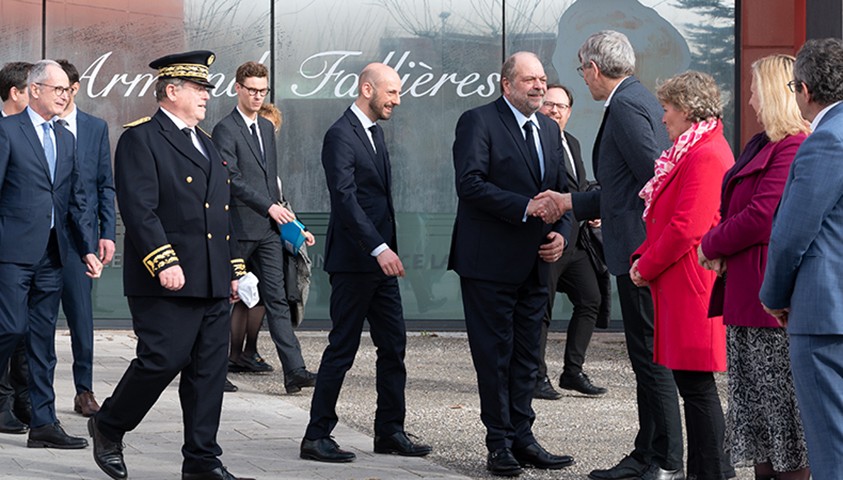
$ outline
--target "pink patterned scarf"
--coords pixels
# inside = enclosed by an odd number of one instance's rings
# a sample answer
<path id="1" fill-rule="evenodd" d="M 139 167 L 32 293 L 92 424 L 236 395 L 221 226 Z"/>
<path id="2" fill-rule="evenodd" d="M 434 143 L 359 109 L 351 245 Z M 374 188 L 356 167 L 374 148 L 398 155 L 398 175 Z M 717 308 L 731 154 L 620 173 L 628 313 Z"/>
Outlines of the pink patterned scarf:
<path id="1" fill-rule="evenodd" d="M 661 156 L 655 161 L 654 175 L 639 192 L 639 197 L 645 201 L 645 208 L 642 218 L 647 218 L 654 195 L 672 170 L 682 159 L 687 151 L 705 137 L 717 127 L 719 120 L 714 117 L 694 124 L 678 137 L 670 148 L 662 152 Z"/>

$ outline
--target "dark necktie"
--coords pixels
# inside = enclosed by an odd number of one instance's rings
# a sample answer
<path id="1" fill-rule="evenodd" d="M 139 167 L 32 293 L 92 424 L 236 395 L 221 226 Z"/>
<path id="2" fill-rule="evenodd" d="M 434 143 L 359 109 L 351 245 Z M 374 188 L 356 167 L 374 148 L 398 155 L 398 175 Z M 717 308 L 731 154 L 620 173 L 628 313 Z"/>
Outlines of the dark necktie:
<path id="1" fill-rule="evenodd" d="M 201 155 L 207 159 L 207 157 L 203 151 L 199 148 L 196 145 L 193 140 L 193 130 L 188 127 L 186 127 L 181 130 L 187 137 L 190 143 L 200 154 Z"/>
<path id="2" fill-rule="evenodd" d="M 540 163 L 537 151 L 537 145 L 533 133 L 533 126 L 532 121 L 527 121 L 522 127 L 525 131 L 526 142 L 529 155 L 536 172 L 540 177 L 542 176 Z"/>
<path id="3" fill-rule="evenodd" d="M 569 153 L 569 149 L 570 147 L 566 140 L 562 137 L 563 149 L 563 155 L 566 169 L 572 176 L 576 180 L 578 178 L 574 162 L 572 157 Z"/>
<path id="4" fill-rule="evenodd" d="M 381 172 L 384 176 L 385 179 L 387 175 L 386 164 L 386 147 L 382 129 L 379 128 L 378 125 L 372 125 L 369 129 L 372 135 L 376 152 L 376 158 L 379 160 L 378 167 Z"/>
<path id="5" fill-rule="evenodd" d="M 263 166 L 265 166 L 266 161 L 266 157 L 265 152 L 261 146 L 261 142 L 260 142 L 257 130 L 257 123 L 252 123 L 250 126 L 251 133 L 254 140 L 257 146 L 261 153 L 260 159 Z"/>

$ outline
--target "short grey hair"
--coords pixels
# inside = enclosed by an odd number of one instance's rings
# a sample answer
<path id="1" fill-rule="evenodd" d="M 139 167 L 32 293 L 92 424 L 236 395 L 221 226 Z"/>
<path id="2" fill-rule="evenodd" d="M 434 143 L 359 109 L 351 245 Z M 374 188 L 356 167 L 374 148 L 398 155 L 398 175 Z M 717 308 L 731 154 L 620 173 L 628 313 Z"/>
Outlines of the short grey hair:
<path id="1" fill-rule="evenodd" d="M 604 30 L 589 36 L 578 51 L 578 57 L 583 66 L 593 61 L 602 74 L 611 79 L 616 79 L 632 75 L 635 71 L 635 53 L 627 37 L 622 33 L 610 30 Z"/>
<path id="2" fill-rule="evenodd" d="M 27 77 L 27 84 L 30 85 L 33 83 L 42 83 L 50 77 L 47 73 L 47 69 L 49 66 L 53 66 L 59 69 L 63 69 L 58 63 L 53 60 L 47 59 L 42 59 L 32 65 Z"/>
<path id="3" fill-rule="evenodd" d="M 166 92 L 166 87 L 171 84 L 177 86 L 181 86 L 185 84 L 185 80 L 181 78 L 167 77 L 159 77 L 155 85 L 154 94 L 156 99 L 159 103 L 167 97 Z"/>

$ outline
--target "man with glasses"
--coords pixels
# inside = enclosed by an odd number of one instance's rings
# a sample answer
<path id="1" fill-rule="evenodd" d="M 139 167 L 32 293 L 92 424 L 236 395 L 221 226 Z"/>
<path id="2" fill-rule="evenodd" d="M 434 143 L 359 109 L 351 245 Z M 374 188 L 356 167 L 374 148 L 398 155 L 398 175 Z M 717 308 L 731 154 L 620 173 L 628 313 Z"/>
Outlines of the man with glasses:
<path id="1" fill-rule="evenodd" d="M 639 426 L 633 451 L 612 468 L 593 470 L 588 477 L 594 480 L 615 480 L 639 477 L 646 480 L 684 480 L 682 468 L 683 454 L 681 422 L 677 392 L 671 371 L 653 362 L 654 310 L 650 288 L 634 286 L 629 274 L 629 257 L 645 238 L 645 226 L 642 219 L 644 204 L 638 193 L 653 175 L 654 161 L 671 143 L 662 122 L 663 109 L 656 98 L 634 77 L 635 53 L 627 37 L 619 32 L 608 30 L 590 35 L 579 49 L 580 72 L 594 100 L 604 102 L 604 114 L 594 145 L 592 154 L 593 170 L 602 190 L 566 194 L 546 193 L 557 200 L 557 208 L 563 211 L 572 210 L 577 219 L 601 218 L 606 262 L 610 273 L 615 275 L 628 353 L 636 379 Z"/>
<path id="2" fill-rule="evenodd" d="M 596 272 L 585 246 L 588 224 L 572 226 L 568 244 L 560 259 L 550 263 L 548 286 L 549 295 L 547 311 L 543 320 L 540 340 L 539 367 L 536 386 L 533 394 L 534 398 L 555 400 L 562 396 L 554 390 L 547 374 L 546 353 L 547 337 L 552 311 L 557 290 L 565 293 L 573 305 L 573 312 L 567 331 L 564 358 L 564 368 L 559 380 L 559 387 L 588 395 L 603 395 L 608 389 L 594 385 L 583 371 L 585 356 L 601 307 L 601 291 Z M 568 88 L 558 84 L 552 84 L 547 87 L 545 99 L 539 112 L 549 117 L 559 125 L 563 149 L 563 160 L 569 191 L 574 192 L 585 192 L 588 184 L 578 139 L 565 130 L 573 104 L 573 98 Z"/>
<path id="3" fill-rule="evenodd" d="M 794 384 L 804 427 L 812 478 L 819 480 L 839 478 L 843 461 L 843 330 L 843 291 L 840 281 L 843 258 L 840 247 L 843 224 L 843 83 L 843 41 L 837 38 L 808 40 L 797 53 L 793 71 L 794 80 L 788 84 L 795 94 L 795 100 L 804 118 L 811 122 L 812 132 L 799 148 L 792 163 L 772 228 L 768 253 L 768 261 L 760 294 L 765 310 L 787 327 Z"/>
<path id="4" fill-rule="evenodd" d="M 22 337 L 26 342 L 32 412 L 27 446 L 64 449 L 84 448 L 88 445 L 86 439 L 69 436 L 56 418 L 53 384 L 55 362 L 55 329 L 62 286 L 62 267 L 70 262 L 84 262 L 89 277 L 96 278 L 101 274 L 102 265 L 96 256 L 83 186 L 79 177 L 72 134 L 52 119 L 63 111 L 68 101 L 69 81 L 61 67 L 53 60 L 42 60 L 33 65 L 27 80 L 30 100 L 28 107 L 21 113 L 0 119 L 0 216 L 2 223 L 0 234 L 0 365 L 6 363 Z M 70 253 L 71 237 L 77 241 L 77 257 Z"/>
<path id="5" fill-rule="evenodd" d="M 149 65 L 159 71 L 154 93 L 160 108 L 152 118 L 147 117 L 130 124 L 120 138 L 115 155 L 115 177 L 117 197 L 125 227 L 123 282 L 138 344 L 136 355 L 110 397 L 103 402 L 100 411 L 90 418 L 87 427 L 93 439 L 95 463 L 114 480 L 129 476 L 123 458 L 123 435 L 136 428 L 174 378 L 180 374 L 179 395 L 183 413 L 184 434 L 182 480 L 237 480 L 220 462 L 221 449 L 217 439 L 226 371 L 230 302 L 237 301 L 237 278 L 245 272 L 243 261 L 231 253 L 237 249 L 230 229 L 228 172 L 209 136 L 196 126 L 204 119 L 212 85 L 207 78 L 214 55 L 207 50 L 164 56 Z"/>
<path id="6" fill-rule="evenodd" d="M 314 387 L 316 376 L 306 369 L 299 342 L 294 332 L 285 287 L 284 249 L 279 236 L 279 225 L 295 220 L 294 214 L 282 206 L 277 181 L 278 168 L 274 128 L 270 121 L 257 114 L 268 93 L 268 70 L 264 65 L 250 61 L 237 68 L 235 86 L 238 102 L 236 107 L 213 128 L 213 140 L 227 166 L 230 175 L 232 195 L 232 222 L 241 253 L 258 276 L 260 296 L 266 308 L 268 327 L 282 365 L 286 392 L 295 393 L 306 387 Z M 265 372 L 273 370 L 256 351 L 243 351 L 242 347 L 247 318 L 238 318 L 232 325 L 232 345 L 229 360 L 229 371 Z"/>

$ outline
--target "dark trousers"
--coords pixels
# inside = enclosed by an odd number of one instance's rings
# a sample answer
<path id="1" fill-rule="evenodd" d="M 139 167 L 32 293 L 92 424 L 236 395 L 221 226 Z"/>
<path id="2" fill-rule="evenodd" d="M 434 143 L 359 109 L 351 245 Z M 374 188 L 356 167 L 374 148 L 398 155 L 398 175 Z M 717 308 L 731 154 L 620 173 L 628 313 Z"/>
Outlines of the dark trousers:
<path id="1" fill-rule="evenodd" d="M 587 349 L 595 327 L 601 299 L 597 278 L 587 253 L 577 245 L 569 250 L 556 262 L 551 263 L 548 284 L 548 302 L 547 311 L 543 319 L 541 328 L 538 379 L 547 377 L 546 352 L 547 336 L 557 289 L 564 292 L 573 306 L 573 312 L 567 329 L 563 375 L 576 375 L 581 373 Z"/>
<path id="2" fill-rule="evenodd" d="M 36 428 L 56 422 L 53 380 L 56 362 L 55 349 L 55 330 L 62 284 L 61 275 L 61 263 L 55 231 L 50 234 L 47 248 L 41 260 L 37 264 L 27 266 L 0 262 L 0 366 L 7 363 L 21 339 L 25 339 L 27 361 L 30 372 L 28 379 L 32 412 L 30 427 Z"/>
<path id="3" fill-rule="evenodd" d="M 22 338 L 15 347 L 11 356 L 4 367 L 0 366 L 0 412 L 8 411 L 12 413 L 22 422 L 28 424 L 31 418 L 31 406 L 28 383 L 29 371 L 26 359 L 26 341 Z"/>
<path id="4" fill-rule="evenodd" d="M 64 287 L 62 291 L 61 302 L 71 337 L 71 342 L 73 357 L 73 376 L 77 394 L 87 391 L 92 391 L 93 361 L 93 319 L 91 293 L 92 281 L 85 273 L 87 269 L 86 265 L 79 260 L 80 256 L 72 246 L 68 254 L 68 260 L 62 271 Z"/>
<path id="5" fill-rule="evenodd" d="M 730 461 L 724 450 L 725 420 L 714 377 L 713 372 L 673 370 L 673 377 L 683 401 L 688 442 L 687 476 L 694 476 L 698 480 L 722 480 L 734 474 Z"/>
<path id="6" fill-rule="evenodd" d="M 683 443 L 677 391 L 671 370 L 653 362 L 653 343 L 654 333 L 652 296 L 648 287 L 636 287 L 627 274 L 617 276 L 616 280 L 623 320 L 624 330 L 628 353 L 636 380 L 636 388 L 639 423 L 639 430 L 635 440 L 635 447 L 632 456 L 644 463 L 654 463 L 665 469 L 671 470 L 681 468 L 683 456 Z"/>
<path id="7" fill-rule="evenodd" d="M 311 403 L 310 420 L 305 433 L 305 438 L 313 440 L 329 437 L 337 423 L 336 405 L 346 373 L 352 366 L 360 341 L 364 320 L 368 320 L 372 340 L 376 348 L 376 375 L 377 405 L 374 423 L 375 436 L 387 436 L 404 431 L 406 371 L 404 362 L 406 343 L 406 333 L 397 278 L 378 272 L 368 273 L 330 273 L 331 288 L 330 309 L 332 324 L 328 345 L 323 354 Z"/>
<path id="8" fill-rule="evenodd" d="M 184 424 L 183 473 L 199 473 L 209 471 L 222 465 L 218 457 L 222 451 L 216 440 L 222 403 L 223 387 L 226 375 L 230 329 L 229 304 L 228 299 L 214 299 L 163 297 L 127 297 L 132 318 L 134 331 L 138 339 L 136 354 L 111 396 L 104 401 L 96 418 L 103 435 L 113 441 L 121 441 L 125 432 L 135 429 L 173 379 L 180 373 L 179 392 Z"/>
<path id="9" fill-rule="evenodd" d="M 284 265 L 284 250 L 277 233 L 268 230 L 266 236 L 258 241 L 240 241 L 241 252 L 250 265 L 254 266 L 255 273 L 259 280 L 258 287 L 260 296 L 266 308 L 267 325 L 272 339 L 277 351 L 285 377 L 305 367 L 300 345 L 293 328 L 289 306 L 286 295 Z"/>
<path id="10" fill-rule="evenodd" d="M 538 350 L 542 318 L 546 310 L 547 298 L 547 283 L 540 277 L 536 266 L 523 284 L 505 284 L 461 277 L 461 286 L 468 339 L 473 362 L 477 376 L 481 407 L 481 419 L 487 430 L 486 445 L 489 451 L 505 448 L 522 448 L 536 442 L 531 429 L 536 416 L 532 408 L 532 397 L 538 369 Z"/>

